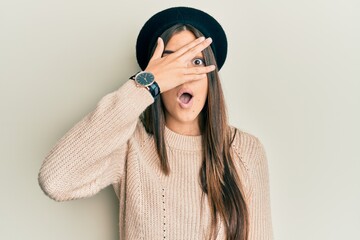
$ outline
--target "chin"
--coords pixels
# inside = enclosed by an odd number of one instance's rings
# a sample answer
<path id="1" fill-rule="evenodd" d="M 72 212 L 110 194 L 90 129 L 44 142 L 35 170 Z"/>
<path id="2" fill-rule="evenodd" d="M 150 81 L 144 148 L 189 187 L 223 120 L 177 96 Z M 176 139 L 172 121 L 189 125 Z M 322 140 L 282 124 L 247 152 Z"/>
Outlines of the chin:
<path id="1" fill-rule="evenodd" d="M 197 115 L 190 114 L 188 115 L 183 113 L 180 116 L 176 116 L 176 119 L 181 122 L 187 123 L 188 122 L 192 122 L 198 119 L 199 116 Z"/>
<path id="2" fill-rule="evenodd" d="M 189 113 L 179 112 L 173 113 L 175 112 L 168 112 L 169 117 L 176 120 L 176 121 L 184 123 L 190 123 L 198 120 L 199 115 L 200 111 L 199 113 L 192 112 L 191 108 Z"/>

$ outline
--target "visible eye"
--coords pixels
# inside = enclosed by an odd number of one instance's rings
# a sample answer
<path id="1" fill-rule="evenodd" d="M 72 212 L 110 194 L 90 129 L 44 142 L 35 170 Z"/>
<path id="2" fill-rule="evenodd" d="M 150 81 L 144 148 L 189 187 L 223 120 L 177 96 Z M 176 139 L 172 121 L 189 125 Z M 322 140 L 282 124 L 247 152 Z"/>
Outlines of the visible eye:
<path id="1" fill-rule="evenodd" d="M 195 58 L 192 62 L 193 65 L 199 66 L 204 65 L 204 60 L 201 58 Z"/>

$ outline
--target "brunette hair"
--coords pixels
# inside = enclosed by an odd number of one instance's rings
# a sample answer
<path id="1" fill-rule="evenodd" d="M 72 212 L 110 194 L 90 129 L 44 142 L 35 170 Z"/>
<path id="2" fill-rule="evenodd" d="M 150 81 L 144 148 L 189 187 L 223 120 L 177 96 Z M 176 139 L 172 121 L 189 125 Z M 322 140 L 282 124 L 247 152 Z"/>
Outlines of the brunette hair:
<path id="1" fill-rule="evenodd" d="M 216 70 L 207 74 L 209 84 L 206 102 L 200 114 L 199 124 L 202 135 L 203 155 L 203 160 L 199 175 L 199 183 L 203 192 L 207 197 L 211 213 L 211 224 L 210 239 L 215 238 L 218 221 L 217 218 L 219 215 L 224 222 L 226 237 L 227 240 L 247 240 L 249 232 L 249 219 L 247 206 L 240 178 L 237 173 L 231 152 L 231 145 L 237 133 L 237 129 L 232 133 L 230 126 L 228 124 L 225 102 L 217 68 Z M 154 135 L 157 150 L 161 163 L 161 167 L 164 174 L 168 175 L 170 171 L 164 138 L 165 123 L 164 106 L 160 97 L 142 113 L 141 119 L 148 133 Z M 176 24 L 168 29 L 160 36 L 166 45 L 172 36 L 177 33 L 186 30 L 191 31 L 197 38 L 204 35 L 191 25 L 185 24 Z M 214 64 L 216 67 L 216 61 L 211 46 L 203 50 L 205 65 Z M 153 53 L 156 47 L 154 46 Z"/>

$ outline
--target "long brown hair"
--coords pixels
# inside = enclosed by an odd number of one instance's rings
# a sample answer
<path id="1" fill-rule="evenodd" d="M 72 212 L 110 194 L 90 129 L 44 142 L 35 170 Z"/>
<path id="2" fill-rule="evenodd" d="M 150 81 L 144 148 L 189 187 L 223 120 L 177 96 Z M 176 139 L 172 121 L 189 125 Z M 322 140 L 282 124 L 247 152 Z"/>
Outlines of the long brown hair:
<path id="1" fill-rule="evenodd" d="M 210 240 L 215 236 L 218 222 L 217 218 L 218 214 L 224 222 L 226 235 L 228 240 L 247 240 L 248 236 L 249 223 L 247 206 L 241 182 L 236 170 L 231 153 L 231 145 L 234 140 L 237 130 L 232 133 L 228 124 L 226 108 L 222 89 L 217 69 L 207 74 L 209 84 L 206 103 L 200 114 L 199 123 L 202 134 L 203 156 L 203 160 L 199 175 L 199 180 L 203 194 L 203 197 L 206 193 L 211 213 L 211 225 Z M 146 129 L 149 133 L 154 135 L 157 150 L 161 163 L 161 167 L 164 174 L 168 175 L 170 171 L 164 138 L 165 122 L 164 106 L 160 97 L 156 99 L 154 103 L 147 108 L 142 115 L 142 121 Z M 177 24 L 166 30 L 161 36 L 165 45 L 174 34 L 186 30 L 190 30 L 197 38 L 204 35 L 191 25 L 183 24 Z M 203 52 L 205 63 L 206 65 L 213 64 L 217 64 L 212 50 L 209 46 Z M 154 46 L 153 51 L 155 50 L 156 46 Z"/>

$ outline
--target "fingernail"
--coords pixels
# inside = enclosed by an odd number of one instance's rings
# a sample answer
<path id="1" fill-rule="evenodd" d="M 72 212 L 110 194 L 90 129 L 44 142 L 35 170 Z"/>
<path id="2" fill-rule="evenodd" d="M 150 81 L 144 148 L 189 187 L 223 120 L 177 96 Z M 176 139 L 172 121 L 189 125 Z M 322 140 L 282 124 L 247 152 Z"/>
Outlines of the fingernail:
<path id="1" fill-rule="evenodd" d="M 200 38 L 198 39 L 202 41 L 206 39 L 205 38 L 204 36 L 200 36 L 202 37 L 198 37 Z"/>
<path id="2" fill-rule="evenodd" d="M 206 39 L 206 41 L 211 42 L 212 42 L 212 38 L 210 37 Z"/>

